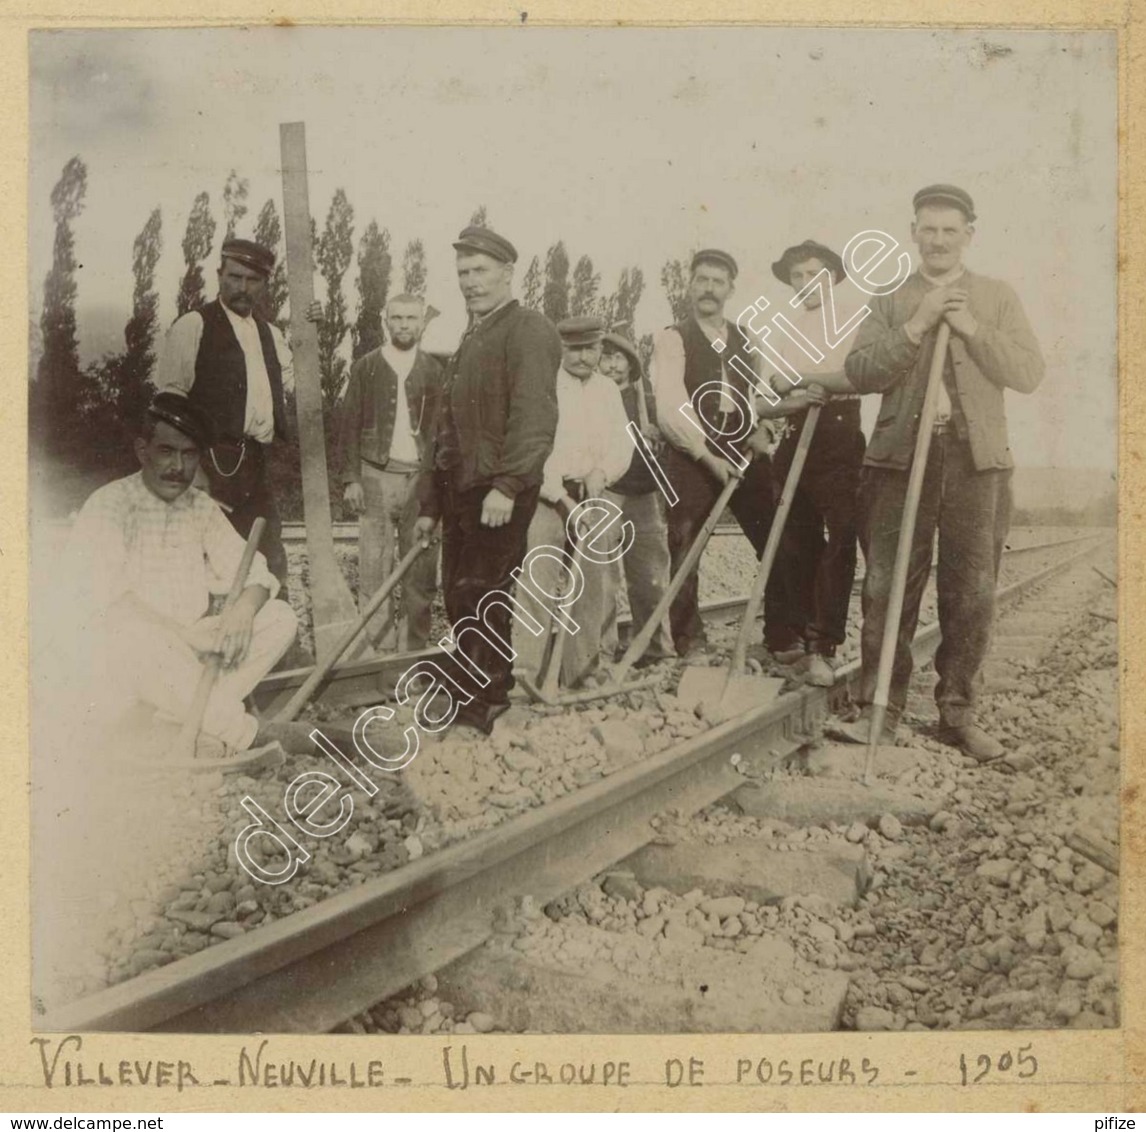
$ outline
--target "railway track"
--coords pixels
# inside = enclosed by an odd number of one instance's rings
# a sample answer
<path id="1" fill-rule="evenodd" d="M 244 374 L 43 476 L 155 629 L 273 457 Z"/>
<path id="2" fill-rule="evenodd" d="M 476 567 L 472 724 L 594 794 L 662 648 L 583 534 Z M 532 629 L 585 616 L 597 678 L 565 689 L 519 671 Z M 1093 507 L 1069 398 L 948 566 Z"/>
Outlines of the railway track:
<path id="1" fill-rule="evenodd" d="M 322 1032 L 478 947 L 491 933 L 494 909 L 527 895 L 543 905 L 644 846 L 650 838 L 650 819 L 668 809 L 692 813 L 730 793 L 745 782 L 731 756 L 763 773 L 816 736 L 826 716 L 846 703 L 860 669 L 857 662 L 839 670 L 834 688 L 803 688 L 544 806 L 273 923 L 70 1004 L 39 1020 L 37 1029 L 77 1031 Z M 1061 549 L 1058 560 L 999 590 L 1000 613 L 1041 585 L 1107 544 L 1098 536 L 1065 540 L 1020 551 Z M 928 625 L 918 633 L 913 646 L 918 666 L 931 659 L 939 640 L 938 625 Z"/>
<path id="2" fill-rule="evenodd" d="M 334 710 L 349 710 L 378 701 L 379 695 L 385 695 L 399 677 L 418 660 L 434 658 L 440 651 L 436 649 L 372 657 L 342 664 L 318 690 L 318 699 Z M 284 706 L 309 675 L 311 668 L 301 668 L 273 673 L 261 682 L 255 693 L 255 703 L 262 713 L 272 716 Z M 1005 558 L 1011 561 L 1041 552 L 1065 548 L 1105 537 L 1100 534 L 1087 534 L 1011 548 L 1004 551 Z M 733 618 L 742 613 L 746 600 L 744 595 L 702 602 L 701 615 L 710 622 Z M 855 579 L 855 593 L 860 592 L 862 576 Z M 730 527 L 726 533 L 740 535 L 739 527 Z M 621 619 L 622 626 L 629 623 L 627 617 Z M 356 525 L 342 524 L 346 528 Z"/>

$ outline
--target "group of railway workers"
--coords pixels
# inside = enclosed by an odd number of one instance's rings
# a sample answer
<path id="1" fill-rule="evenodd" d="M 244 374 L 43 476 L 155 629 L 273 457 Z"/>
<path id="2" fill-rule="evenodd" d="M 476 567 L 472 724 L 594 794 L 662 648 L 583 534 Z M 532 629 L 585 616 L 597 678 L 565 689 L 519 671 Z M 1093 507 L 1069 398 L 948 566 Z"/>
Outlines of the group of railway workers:
<path id="1" fill-rule="evenodd" d="M 866 743 L 905 493 L 938 326 L 950 329 L 895 653 L 885 735 L 894 733 L 906 701 L 914 633 L 938 530 L 938 607 L 942 640 L 936 659 L 940 737 L 983 763 L 1002 756 L 1002 746 L 974 722 L 976 690 L 989 642 L 1000 558 L 1011 517 L 1011 465 L 1003 391 L 1032 392 L 1043 376 L 1043 360 L 1018 299 L 1009 285 L 971 272 L 963 263 L 976 217 L 970 195 L 955 185 L 932 185 L 914 194 L 911 230 L 920 264 L 895 291 L 870 298 L 866 315 L 823 286 L 846 276 L 840 255 L 814 240 L 787 247 L 771 268 L 802 300 L 787 316 L 796 333 L 771 336 L 787 366 L 771 367 L 727 311 L 739 269 L 727 251 L 706 248 L 691 258 L 687 317 L 655 335 L 648 375 L 633 341 L 590 316 L 552 322 L 512 297 L 517 250 L 489 227 L 467 226 L 452 245 L 469 324 L 445 366 L 421 348 L 426 306 L 417 295 L 397 294 L 386 304 L 384 343 L 354 363 L 341 409 L 339 455 L 345 505 L 360 518 L 359 588 L 363 607 L 410 546 L 440 537 L 443 602 L 451 625 L 480 614 L 487 631 L 458 638 L 465 694 L 454 723 L 491 733 L 519 673 L 537 681 L 565 614 L 576 624 L 563 643 L 560 678 L 569 689 L 597 680 L 621 647 L 616 601 L 623 575 L 634 633 L 650 620 L 723 489 L 736 479 L 728 506 L 759 560 L 809 407 L 822 407 L 765 596 L 762 656 L 822 685 L 833 682 L 832 659 L 845 638 L 858 544 L 864 552 L 859 718 L 836 726 L 839 737 Z M 135 444 L 142 470 L 93 493 L 72 531 L 91 624 L 113 643 L 118 689 L 176 720 L 188 711 L 203 656 L 220 653 L 224 674 L 209 698 L 200 741 L 236 752 L 277 739 L 305 750 L 308 732 L 259 721 L 242 701 L 288 650 L 297 626 L 284 596 L 286 557 L 268 472 L 270 444 L 288 433 L 283 388 L 291 382 L 291 355 L 277 329 L 256 312 L 275 256 L 251 241 L 232 239 L 223 244 L 217 300 L 173 323 L 161 354 L 155 395 Z M 430 646 L 437 555 L 424 552 L 404 576 L 400 599 L 379 610 L 366 631 L 375 649 L 407 651 Z M 640 664 L 708 652 L 694 567 L 651 638 Z M 580 557 L 574 511 L 587 500 L 605 500 L 619 517 L 600 537 L 625 541 L 608 564 Z M 219 616 L 208 616 L 211 595 L 226 592 L 256 516 L 268 525 L 243 595 Z M 583 583 L 573 602 L 563 605 L 561 557 L 533 555 L 529 584 L 517 587 L 519 607 L 482 598 L 514 591 L 530 551 L 547 545 L 575 556 Z M 860 429 L 860 396 L 883 396 L 870 445 Z"/>

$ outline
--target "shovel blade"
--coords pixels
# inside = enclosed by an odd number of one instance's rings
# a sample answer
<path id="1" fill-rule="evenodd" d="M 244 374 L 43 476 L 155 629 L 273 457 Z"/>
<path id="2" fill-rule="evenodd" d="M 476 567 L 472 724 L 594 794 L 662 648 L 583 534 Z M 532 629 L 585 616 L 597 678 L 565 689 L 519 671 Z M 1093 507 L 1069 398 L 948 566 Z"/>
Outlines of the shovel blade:
<path id="1" fill-rule="evenodd" d="M 785 683 L 783 678 L 768 677 L 753 675 L 738 675 L 729 680 L 727 669 L 701 666 L 689 666 L 684 672 L 678 688 L 677 697 L 685 710 L 696 711 L 699 707 L 706 718 L 730 718 L 769 704 L 776 699 Z"/>

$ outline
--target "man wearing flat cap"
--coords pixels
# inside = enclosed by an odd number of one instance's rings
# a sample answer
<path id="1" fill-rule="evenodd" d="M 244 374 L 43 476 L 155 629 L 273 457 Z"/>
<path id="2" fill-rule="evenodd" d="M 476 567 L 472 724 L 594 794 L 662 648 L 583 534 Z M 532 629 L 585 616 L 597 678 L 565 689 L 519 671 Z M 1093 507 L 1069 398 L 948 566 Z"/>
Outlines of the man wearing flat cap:
<path id="1" fill-rule="evenodd" d="M 625 520 L 633 525 L 633 541 L 614 571 L 619 586 L 622 569 L 631 615 L 631 632 L 634 636 L 643 628 L 660 602 L 669 584 L 670 565 L 663 497 L 642 453 L 634 448 L 627 471 L 611 485 L 605 496 L 620 508 Z M 638 427 L 655 451 L 664 441 L 657 426 L 651 388 L 643 371 L 637 347 L 621 333 L 610 332 L 603 337 L 600 372 L 611 379 L 620 391 L 627 422 Z M 675 656 L 667 612 L 644 653 L 636 662 L 638 667 Z"/>
<path id="2" fill-rule="evenodd" d="M 246 547 L 212 498 L 192 485 L 202 453 L 210 449 L 212 423 L 186 396 L 167 391 L 156 394 L 146 413 L 134 445 L 141 471 L 99 488 L 85 503 L 72 529 L 66 559 L 76 614 L 69 620 L 91 691 L 77 695 L 86 723 L 109 726 L 136 703 L 153 709 L 158 719 L 179 725 L 188 714 L 207 654 L 218 654 L 222 667 L 203 714 L 200 754 L 219 759 L 278 739 L 247 712 L 243 700 L 288 649 L 297 631 L 296 617 L 288 603 L 275 599 L 280 587 L 261 553 L 256 553 L 244 588 L 235 603 L 219 616 L 208 616 L 211 597 L 228 593 Z"/>
<path id="3" fill-rule="evenodd" d="M 866 563 L 863 598 L 861 719 L 841 726 L 841 736 L 866 743 L 908 475 L 938 328 L 945 321 L 951 334 L 940 386 L 938 408 L 915 530 L 887 712 L 887 730 L 892 734 L 905 705 L 912 665 L 911 646 L 938 529 L 938 611 L 942 639 L 935 660 L 941 738 L 981 763 L 1002 757 L 1003 746 L 975 723 L 974 706 L 981 667 L 989 646 L 999 563 L 1010 521 L 1013 460 L 1008 441 L 1003 391 L 1031 393 L 1043 379 L 1044 363 L 1020 302 L 1010 285 L 968 271 L 962 260 L 974 233 L 975 212 L 970 194 L 956 186 L 937 183 L 915 193 L 912 235 L 921 256 L 921 266 L 893 293 L 875 298 L 846 362 L 846 374 L 859 392 L 883 394 L 881 410 L 865 457 L 861 493 L 861 536 Z"/>
<path id="4" fill-rule="evenodd" d="M 557 422 L 556 377 L 561 359 L 561 342 L 554 327 L 542 314 L 522 308 L 511 294 L 516 251 L 511 242 L 486 227 L 469 226 L 454 243 L 459 284 L 471 320 L 446 370 L 436 432 L 417 486 L 420 509 L 416 535 L 428 535 L 440 520 L 443 526 L 442 576 L 447 616 L 453 624 L 476 615 L 482 598 L 493 591 L 512 592 L 512 574 L 525 556 L 527 532 L 537 504 L 545 462 L 552 448 Z M 456 721 L 489 733 L 497 716 L 507 709 L 513 663 L 478 633 L 467 633 L 457 645 L 474 668 L 487 678 L 470 677 L 465 691 L 473 697 L 460 711 Z M 504 642 L 511 640 L 508 607 L 497 603 L 483 611 L 485 626 Z"/>
<path id="5" fill-rule="evenodd" d="M 539 502 L 528 530 L 527 551 L 542 546 L 565 548 L 568 516 L 582 500 L 603 498 L 606 488 L 626 473 L 634 447 L 625 430 L 626 419 L 621 395 L 612 380 L 596 371 L 601 358 L 604 326 L 600 319 L 585 316 L 567 318 L 556 325 L 563 346 L 562 363 L 556 379 L 558 422 L 553 448 L 544 466 Z M 609 663 L 616 644 L 615 565 L 580 559 L 584 587 L 575 602 L 562 608 L 579 627 L 564 643 L 560 676 L 563 686 L 571 689 L 582 684 L 598 667 L 602 658 Z M 546 636 L 536 637 L 516 623 L 514 629 L 515 666 L 536 682 L 541 671 Z M 556 558 L 539 558 L 530 572 L 534 588 L 552 595 L 558 591 L 560 569 Z M 594 552 L 605 556 L 616 547 L 620 536 L 620 524 L 614 523 L 594 541 Z M 553 610 L 520 591 L 519 598 L 537 621 L 548 627 L 553 621 Z"/>
<path id="6" fill-rule="evenodd" d="M 860 399 L 844 372 L 844 362 L 860 325 L 859 306 L 854 295 L 842 290 L 846 275 L 840 255 L 819 242 L 808 240 L 787 249 L 772 266 L 773 275 L 803 297 L 799 308 L 785 315 L 820 356 L 818 360 L 786 334 L 776 335 L 776 350 L 804 380 L 794 387 L 785 375 L 773 374 L 769 383 L 782 400 L 776 405 L 758 402 L 760 417 L 786 419 L 786 429 L 772 458 L 778 492 L 787 480 L 809 407 L 821 405 L 819 419 L 784 530 L 774 569 L 779 594 L 768 627 L 768 647 L 777 660 L 802 666 L 809 684 L 828 687 L 835 681 L 830 661 L 846 638 L 848 610 L 857 561 L 857 491 L 865 444 L 860 425 Z"/>
<path id="7" fill-rule="evenodd" d="M 683 321 L 656 334 L 650 366 L 660 429 L 668 442 L 663 462 L 665 473 L 679 498 L 668 510 L 668 542 L 674 576 L 729 478 L 740 473 L 719 451 L 718 440 L 742 432 L 742 413 L 751 411 L 754 395 L 747 380 L 728 360 L 736 355 L 747 370 L 756 373 L 755 355 L 739 328 L 724 318 L 724 307 L 732 294 L 738 266 L 731 255 L 718 249 L 703 249 L 692 258 L 689 288 L 690 313 Z M 753 457 L 730 501 L 730 508 L 758 557 L 763 553 L 774 512 L 770 459 L 765 452 L 769 426 L 763 423 L 745 445 Z M 698 602 L 698 573 L 696 568 L 682 586 L 669 611 L 674 646 L 681 657 L 703 652 L 708 645 Z M 698 412 L 693 399 L 706 387 L 719 390 L 719 408 Z M 769 586 L 765 603 L 765 622 L 773 620 L 773 585 Z M 719 350 L 713 347 L 717 340 L 725 345 Z"/>
<path id="8" fill-rule="evenodd" d="M 269 484 L 269 448 L 275 438 L 285 439 L 289 434 L 283 391 L 292 381 L 291 355 L 278 329 L 255 313 L 276 259 L 271 251 L 247 239 L 229 239 L 223 243 L 218 278 L 218 299 L 179 318 L 169 329 L 158 364 L 156 387 L 184 393 L 211 422 L 214 434 L 212 445 L 204 452 L 203 468 L 212 497 L 223 504 L 236 531 L 245 538 L 256 517 L 263 516 L 268 524 L 261 544 L 271 571 L 285 586 L 288 565 L 281 537 L 281 521 Z"/>

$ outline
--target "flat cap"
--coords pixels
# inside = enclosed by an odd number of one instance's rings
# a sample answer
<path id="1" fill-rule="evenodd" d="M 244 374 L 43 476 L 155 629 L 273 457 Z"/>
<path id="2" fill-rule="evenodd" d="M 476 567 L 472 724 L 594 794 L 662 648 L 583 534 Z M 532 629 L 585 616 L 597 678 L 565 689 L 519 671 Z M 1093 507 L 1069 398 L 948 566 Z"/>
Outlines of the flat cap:
<path id="1" fill-rule="evenodd" d="M 234 260 L 266 277 L 270 275 L 275 265 L 275 254 L 268 248 L 249 240 L 233 238 L 225 241 L 222 247 L 221 257 Z"/>
<path id="2" fill-rule="evenodd" d="M 735 279 L 738 273 L 738 266 L 734 258 L 728 253 L 718 249 L 709 248 L 697 251 L 691 260 L 690 273 L 695 271 L 699 263 L 706 262 L 717 264 L 724 267 L 730 274 L 731 279 Z"/>
<path id="3" fill-rule="evenodd" d="M 617 332 L 612 332 L 604 334 L 603 341 L 606 347 L 612 347 L 616 350 L 625 354 L 629 359 L 631 366 L 630 378 L 636 378 L 641 372 L 641 365 L 640 356 L 636 346 L 627 338 Z"/>
<path id="4" fill-rule="evenodd" d="M 154 419 L 167 423 L 204 448 L 210 447 L 214 433 L 209 418 L 182 393 L 168 390 L 156 393 L 147 409 L 148 415 Z"/>
<path id="5" fill-rule="evenodd" d="M 518 256 L 517 250 L 510 241 L 488 228 L 481 226 L 468 226 L 462 230 L 453 246 L 456 250 L 484 254 L 504 263 L 516 263 Z"/>
<path id="6" fill-rule="evenodd" d="M 841 257 L 828 247 L 808 238 L 800 244 L 787 248 L 779 259 L 772 264 L 772 270 L 775 277 L 785 284 L 790 284 L 791 269 L 796 264 L 814 258 L 818 260 L 833 273 L 835 283 L 844 279 L 845 271 Z"/>
<path id="7" fill-rule="evenodd" d="M 604 337 L 604 325 L 601 319 L 590 316 L 578 316 L 564 319 L 557 323 L 556 328 L 564 344 L 569 346 L 592 345 L 602 341 Z"/>
<path id="8" fill-rule="evenodd" d="M 968 221 L 973 222 L 976 218 L 972 198 L 965 190 L 951 184 L 934 184 L 917 191 L 913 199 L 913 207 L 916 211 L 925 204 L 938 203 L 957 208 L 963 211 Z"/>

